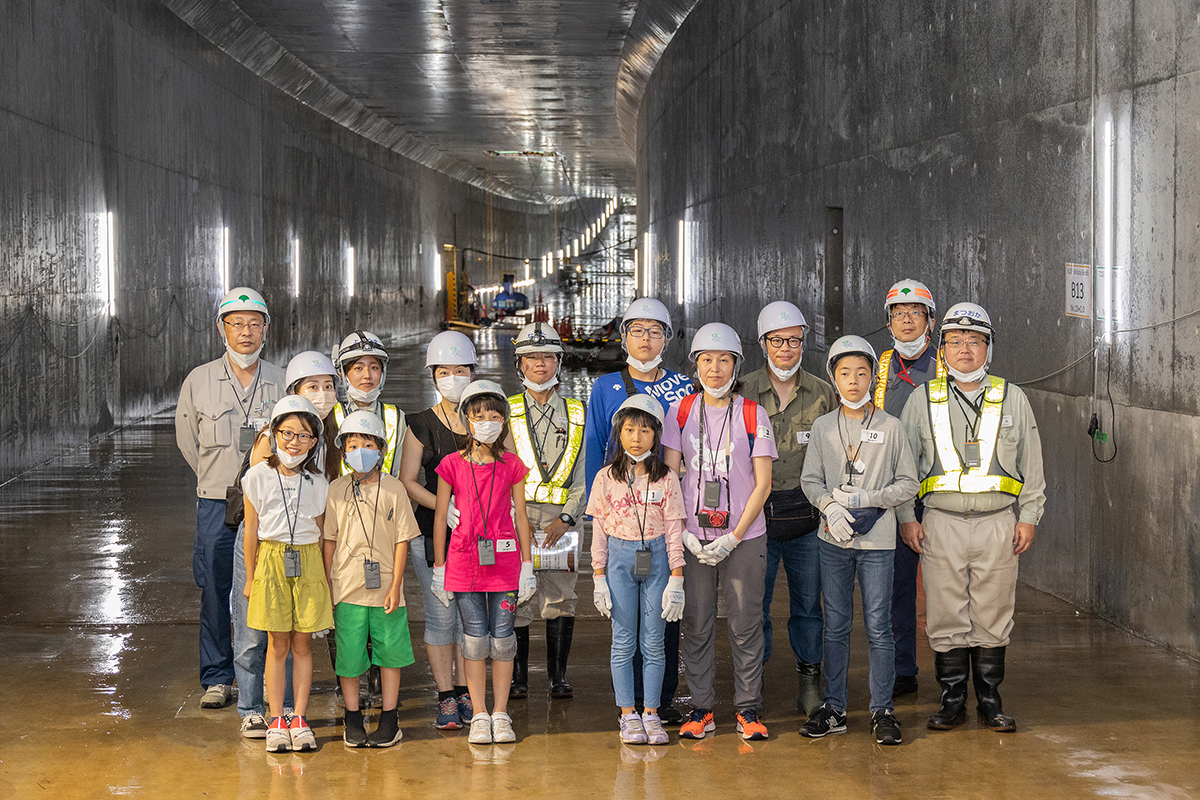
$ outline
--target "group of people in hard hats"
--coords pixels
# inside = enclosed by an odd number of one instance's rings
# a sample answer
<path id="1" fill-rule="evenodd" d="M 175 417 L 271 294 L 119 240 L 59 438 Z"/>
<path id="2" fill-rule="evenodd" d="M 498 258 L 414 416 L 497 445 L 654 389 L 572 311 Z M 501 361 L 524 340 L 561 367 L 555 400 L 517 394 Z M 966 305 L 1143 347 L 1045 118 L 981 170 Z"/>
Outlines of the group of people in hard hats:
<path id="1" fill-rule="evenodd" d="M 544 619 L 548 694 L 559 699 L 574 695 L 565 673 L 575 628 L 577 563 L 547 558 L 590 545 L 594 605 L 612 624 L 610 666 L 622 743 L 667 744 L 672 723 L 682 738 L 701 739 L 714 731 L 717 595 L 728 620 L 736 730 L 744 740 L 767 739 L 762 677 L 772 650 L 771 600 L 781 564 L 788 588 L 788 638 L 797 669 L 797 709 L 808 716 L 799 733 L 812 739 L 847 731 L 849 642 L 857 579 L 868 641 L 871 731 L 879 744 L 902 743 L 892 699 L 916 691 L 916 580 L 920 563 L 941 704 L 926 726 L 941 731 L 965 722 L 969 679 L 973 679 L 980 722 L 995 731 L 1016 730 L 998 695 L 1012 623 L 1018 556 L 1030 546 L 1045 502 L 1040 443 L 1029 402 L 1019 388 L 989 373 L 995 331 L 985 310 L 972 303 L 955 304 L 936 327 L 934 296 L 918 281 L 893 285 L 884 303 L 894 347 L 879 354 L 860 336 L 841 337 L 826 349 L 824 380 L 800 366 L 809 330 L 801 310 L 788 301 L 771 302 L 759 313 L 757 331 L 765 366 L 747 374 L 741 337 L 724 323 L 703 324 L 690 339 L 688 375 L 661 364 L 674 333 L 669 309 L 651 297 L 633 300 L 620 322 L 626 367 L 596 380 L 587 401 L 559 393 L 562 342 L 548 323 L 527 324 L 514 339 L 514 365 L 524 391 L 509 397 L 494 381 L 478 380 L 472 340 L 452 330 L 436 335 L 427 347 L 426 366 L 440 398 L 434 406 L 411 416 L 379 400 L 389 356 L 378 336 L 356 330 L 329 356 L 311 350 L 293 357 L 285 372 L 257 358 L 271 317 L 260 294 L 240 287 L 223 298 L 217 317 L 227 353 L 187 376 L 175 417 L 179 446 L 199 478 L 194 573 L 202 592 L 200 649 L 204 707 L 226 706 L 236 677 L 243 736 L 266 738 L 268 750 L 316 748 L 305 717 L 312 676 L 311 638 L 331 628 L 330 650 L 346 710 L 344 740 L 348 747 L 388 747 L 398 742 L 399 670 L 413 663 L 401 577 L 411 559 L 425 604 L 424 644 L 438 694 L 434 723 L 439 729 L 469 728 L 470 743 L 515 742 L 508 703 L 529 696 L 530 627 L 535 613 Z M 379 725 L 368 735 L 358 694 L 361 675 L 380 699 Z M 681 655 L 693 706 L 686 716 L 674 707 Z M 491 658 L 492 708 L 487 707 L 487 659 Z M 592 519 L 590 542 L 583 542 L 585 515 Z"/>

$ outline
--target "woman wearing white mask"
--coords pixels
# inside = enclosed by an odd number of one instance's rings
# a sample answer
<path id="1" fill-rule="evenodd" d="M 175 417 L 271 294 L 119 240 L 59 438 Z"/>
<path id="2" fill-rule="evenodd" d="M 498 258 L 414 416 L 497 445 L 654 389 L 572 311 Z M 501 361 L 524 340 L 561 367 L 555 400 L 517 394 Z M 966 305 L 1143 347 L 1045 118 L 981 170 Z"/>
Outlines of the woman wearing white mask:
<path id="1" fill-rule="evenodd" d="M 445 606 L 432 595 L 433 559 L 432 539 L 438 477 L 435 470 L 445 456 L 463 449 L 467 440 L 467 430 L 457 412 L 458 403 L 465 388 L 474 378 L 477 357 L 471 340 L 459 331 L 446 331 L 435 336 L 428 346 L 426 364 L 440 397 L 439 403 L 409 418 L 409 435 L 405 435 L 400 462 L 399 476 L 410 498 L 416 502 L 415 516 L 422 535 L 410 543 L 410 555 L 422 592 L 426 614 L 423 641 L 438 692 L 438 708 L 435 724 L 439 729 L 455 730 L 470 723 L 473 712 L 467 688 L 462 650 L 463 634 L 457 607 L 453 599 Z M 447 528 L 452 532 L 458 522 L 458 511 L 452 504 L 448 512 Z"/>
<path id="2" fill-rule="evenodd" d="M 677 472 L 686 457 L 687 473 L 681 478 L 687 522 L 683 537 L 686 550 L 684 572 L 688 593 L 684 614 L 682 659 L 695 707 L 680 729 L 682 738 L 701 739 L 714 729 L 715 634 L 718 585 L 724 594 L 735 677 L 734 705 L 737 712 L 737 731 L 745 740 L 766 740 L 768 731 L 758 716 L 764 653 L 762 608 L 767 546 L 763 506 L 772 488 L 772 463 L 778 456 L 772 427 L 765 408 L 738 395 L 737 375 L 744 359 L 739 336 L 730 326 L 717 322 L 702 326 L 693 337 L 690 355 L 701 391 L 671 405 L 663 437 L 666 464 Z"/>
<path id="3" fill-rule="evenodd" d="M 404 439 L 407 426 L 404 414 L 397 406 L 378 400 L 386 379 L 389 355 L 378 336 L 368 331 L 357 330 L 348 335 L 334 352 L 333 358 L 338 374 L 346 383 L 348 402 L 334 406 L 335 421 L 339 427 L 347 415 L 357 410 L 368 410 L 383 420 L 388 434 L 387 445 L 382 457 L 381 470 L 398 477 L 401 445 Z M 348 474 L 350 468 L 342 465 L 342 474 Z"/>

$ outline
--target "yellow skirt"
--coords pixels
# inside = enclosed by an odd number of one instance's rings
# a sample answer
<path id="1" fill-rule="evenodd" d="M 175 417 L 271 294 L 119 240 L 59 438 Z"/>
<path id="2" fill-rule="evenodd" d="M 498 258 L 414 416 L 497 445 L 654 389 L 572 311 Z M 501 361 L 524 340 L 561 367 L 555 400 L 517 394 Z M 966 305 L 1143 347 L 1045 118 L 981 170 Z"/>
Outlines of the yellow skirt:
<path id="1" fill-rule="evenodd" d="M 301 575 L 298 579 L 285 577 L 284 553 L 288 545 L 273 541 L 260 541 L 248 608 L 247 626 L 254 629 L 279 632 L 292 631 L 312 633 L 333 627 L 333 615 L 330 589 L 326 579 L 320 543 L 297 545 L 293 549 L 300 553 Z"/>

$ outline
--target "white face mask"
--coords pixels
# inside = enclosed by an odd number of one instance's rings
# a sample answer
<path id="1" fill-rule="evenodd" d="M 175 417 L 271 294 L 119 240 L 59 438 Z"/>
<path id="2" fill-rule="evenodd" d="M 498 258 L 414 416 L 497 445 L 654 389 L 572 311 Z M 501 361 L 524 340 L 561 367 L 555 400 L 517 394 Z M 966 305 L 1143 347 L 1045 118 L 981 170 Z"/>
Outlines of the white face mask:
<path id="1" fill-rule="evenodd" d="M 279 449 L 276 454 L 281 464 L 289 469 L 294 469 L 300 465 L 308 456 L 307 452 L 301 453 L 294 456 L 285 450 Z"/>
<path id="2" fill-rule="evenodd" d="M 559 380 L 556 375 L 546 382 L 539 384 L 533 382 L 528 379 L 523 377 L 522 381 L 525 387 L 537 392 L 545 391 L 559 384 Z"/>
<path id="3" fill-rule="evenodd" d="M 357 403 L 368 404 L 374 403 L 380 394 L 382 389 L 382 380 L 380 385 L 368 392 L 364 392 L 351 385 L 347 390 L 349 398 Z"/>
<path id="4" fill-rule="evenodd" d="M 470 376 L 456 375 L 448 375 L 436 379 L 435 383 L 438 391 L 444 399 L 457 403 L 461 398 L 462 393 L 471 381 Z"/>
<path id="5" fill-rule="evenodd" d="M 500 421 L 472 421 L 470 424 L 472 429 L 474 438 L 481 443 L 489 445 L 497 441 L 501 432 L 504 423 Z"/>
<path id="6" fill-rule="evenodd" d="M 702 383 L 705 392 L 716 399 L 722 399 L 729 394 L 736 379 L 736 374 L 727 383 L 720 387 L 716 388 L 712 388 Z"/>
<path id="7" fill-rule="evenodd" d="M 256 363 L 262 350 L 262 346 L 252 353 L 248 354 L 242 354 L 237 352 L 226 342 L 227 355 L 232 363 L 243 369 L 247 369 Z"/>
<path id="8" fill-rule="evenodd" d="M 928 343 L 928 336 L 922 336 L 910 342 L 901 342 L 893 337 L 894 349 L 903 357 L 911 360 L 921 355 Z"/>
<path id="9" fill-rule="evenodd" d="M 649 361 L 642 362 L 631 355 L 627 355 L 626 361 L 628 365 L 642 372 L 649 372 L 655 369 L 662 361 L 661 353 Z"/>
<path id="10" fill-rule="evenodd" d="M 636 463 L 640 463 L 649 457 L 652 452 L 648 450 L 640 455 L 635 455 L 631 454 L 628 450 L 624 450 L 626 456 L 631 460 Z"/>
<path id="11" fill-rule="evenodd" d="M 987 374 L 987 364 L 970 373 L 964 373 L 952 367 L 947 366 L 949 374 L 956 380 L 962 383 L 971 384 L 981 382 Z"/>
<path id="12" fill-rule="evenodd" d="M 324 419 L 337 403 L 336 393 L 333 391 L 317 391 L 301 395 L 311 402 L 317 411 L 320 418 Z"/>
<path id="13" fill-rule="evenodd" d="M 872 399 L 870 394 L 868 391 L 860 400 L 855 402 L 851 402 L 847 399 L 839 395 L 839 400 L 841 404 L 847 408 L 854 410 L 858 410 L 867 404 Z"/>
<path id="14" fill-rule="evenodd" d="M 800 370 L 801 366 L 799 360 L 796 365 L 786 370 L 779 369 L 768 357 L 767 362 L 769 368 L 779 381 L 786 381 L 790 379 Z"/>

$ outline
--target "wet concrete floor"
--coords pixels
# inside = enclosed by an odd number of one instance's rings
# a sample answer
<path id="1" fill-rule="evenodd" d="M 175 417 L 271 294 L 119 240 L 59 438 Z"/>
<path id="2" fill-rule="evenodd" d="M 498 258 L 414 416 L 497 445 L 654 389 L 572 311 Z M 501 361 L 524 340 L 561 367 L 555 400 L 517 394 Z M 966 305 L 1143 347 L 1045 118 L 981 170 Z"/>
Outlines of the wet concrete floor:
<path id="1" fill-rule="evenodd" d="M 423 655 L 402 677 L 402 744 L 388 751 L 349 751 L 341 745 L 331 670 L 319 644 L 311 718 L 321 748 L 316 754 L 267 755 L 261 742 L 240 739 L 236 710 L 200 710 L 196 655 L 198 596 L 190 571 L 195 481 L 175 447 L 169 411 L 74 451 L 0 488 L 0 674 L 4 675 L 0 713 L 0 798 L 132 796 L 321 798 L 430 796 L 667 798 L 680 796 L 757 797 L 999 798 L 1086 797 L 1187 798 L 1200 796 L 1200 673 L 1197 663 L 1145 642 L 1065 603 L 1022 586 L 1005 690 L 1006 710 L 1018 718 L 1018 734 L 997 735 L 971 722 L 953 733 L 928 733 L 922 724 L 937 702 L 930 649 L 919 640 L 920 692 L 896 705 L 906 741 L 901 747 L 879 748 L 868 733 L 866 647 L 859 618 L 852 647 L 850 733 L 818 741 L 801 739 L 786 632 L 786 590 L 781 577 L 775 603 L 775 658 L 767 665 L 765 688 L 768 742 L 743 743 L 734 732 L 728 645 L 719 640 L 717 733 L 700 742 L 679 740 L 657 749 L 619 744 L 608 670 L 609 625 L 592 608 L 590 579 L 580 578 L 580 614 L 569 674 L 577 692 L 574 700 L 548 701 L 540 623 L 533 625 L 531 698 L 511 704 L 518 744 L 468 746 L 465 733 L 433 729 L 434 687 Z M 393 359 L 385 397 L 412 412 L 429 406 L 435 395 L 423 373 L 424 341 L 412 341 Z M 480 332 L 481 374 L 516 388 L 505 334 Z M 414 643 L 419 643 L 423 612 L 414 577 L 406 585 Z M 584 395 L 592 377 L 581 372 L 566 376 L 566 389 Z M 677 705 L 688 709 L 686 681 Z"/>

